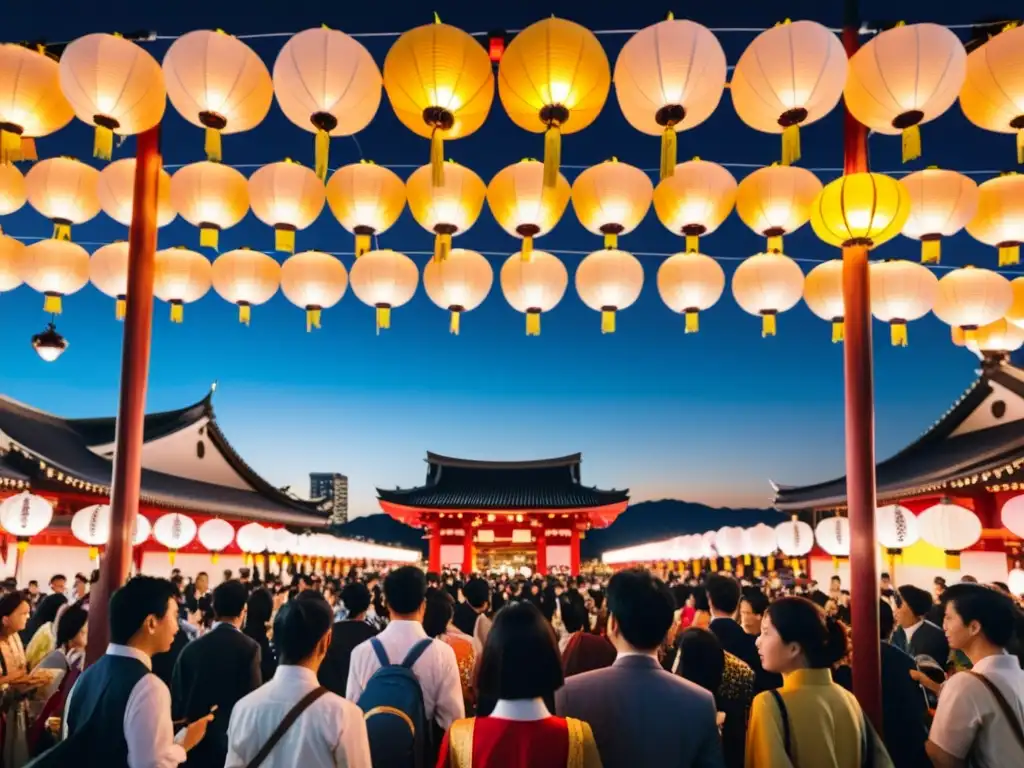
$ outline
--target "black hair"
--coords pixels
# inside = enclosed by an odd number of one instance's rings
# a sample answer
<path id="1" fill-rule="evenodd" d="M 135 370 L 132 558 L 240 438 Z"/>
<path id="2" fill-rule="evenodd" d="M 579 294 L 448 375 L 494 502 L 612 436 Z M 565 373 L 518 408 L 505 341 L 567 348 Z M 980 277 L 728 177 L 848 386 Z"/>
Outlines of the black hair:
<path id="1" fill-rule="evenodd" d="M 364 613 L 368 610 L 371 600 L 371 596 L 369 590 L 363 582 L 351 582 L 342 587 L 339 597 L 349 613 L 350 618 Z"/>
<path id="2" fill-rule="evenodd" d="M 208 573 L 204 571 L 201 571 L 196 574 L 196 579 L 197 581 L 199 577 L 203 577 L 204 576 L 208 578 L 206 579 L 210 579 Z"/>
<path id="3" fill-rule="evenodd" d="M 421 607 L 425 599 L 426 591 L 426 584 L 424 572 L 415 566 L 404 566 L 390 572 L 384 580 L 384 593 L 388 605 L 393 612 L 402 615 L 413 614 Z"/>
<path id="4" fill-rule="evenodd" d="M 298 664 L 311 656 L 319 642 L 331 628 L 333 621 L 333 615 L 325 600 L 309 599 L 297 599 L 285 604 L 278 612 L 273 625 L 274 633 L 273 642 L 278 652 L 281 664 L 288 665 Z"/>
<path id="5" fill-rule="evenodd" d="M 725 653 L 719 640 L 713 633 L 704 628 L 690 627 L 680 634 L 677 643 L 679 657 L 678 674 L 715 695 L 722 682 L 725 665 Z"/>
<path id="6" fill-rule="evenodd" d="M 247 604 L 247 615 L 244 627 L 244 634 L 257 639 L 266 638 L 266 625 L 270 620 L 273 613 L 273 598 L 269 590 L 265 588 L 257 588 L 250 594 Z"/>
<path id="7" fill-rule="evenodd" d="M 615 574 L 608 583 L 607 596 L 609 614 L 614 616 L 622 635 L 631 646 L 644 651 L 654 650 L 662 643 L 673 621 L 675 609 L 675 604 L 671 593 L 665 584 L 645 569 L 626 569 Z"/>
<path id="8" fill-rule="evenodd" d="M 919 617 L 927 614 L 933 606 L 933 600 L 931 594 L 924 590 L 912 585 L 904 585 L 897 588 L 902 601 L 906 604 L 914 615 Z"/>
<path id="9" fill-rule="evenodd" d="M 887 572 L 882 572 L 880 575 L 880 579 L 884 580 L 885 579 L 891 579 L 890 574 Z"/>
<path id="10" fill-rule="evenodd" d="M 428 637 L 435 638 L 445 633 L 454 615 L 454 600 L 446 590 L 432 589 L 428 593 L 423 621 L 423 627 Z"/>
<path id="11" fill-rule="evenodd" d="M 38 581 L 34 579 L 33 580 L 29 580 L 28 585 L 29 587 L 33 586 L 37 586 L 38 588 Z"/>
<path id="12" fill-rule="evenodd" d="M 1005 593 L 1010 594 L 1009 587 L 1007 583 L 1000 581 L 994 581 L 990 584 L 996 587 Z"/>
<path id="13" fill-rule="evenodd" d="M 480 609 L 484 607 L 490 599 L 490 589 L 488 583 L 484 579 L 477 577 L 473 577 L 467 581 L 462 590 L 467 603 L 475 609 Z"/>
<path id="14" fill-rule="evenodd" d="M 59 573 L 52 575 L 49 581 L 49 584 L 52 585 L 54 581 L 59 580 L 67 581 L 66 576 L 63 574 Z"/>
<path id="15" fill-rule="evenodd" d="M 109 625 L 110 643 L 126 645 L 141 628 L 146 619 L 151 615 L 161 620 L 167 614 L 170 601 L 177 597 L 177 591 L 173 584 L 167 579 L 145 576 L 135 576 L 114 592 L 109 602 Z"/>
<path id="16" fill-rule="evenodd" d="M 799 644 L 810 668 L 817 669 L 828 668 L 840 660 L 846 653 L 846 633 L 842 626 L 832 617 L 826 617 L 824 611 L 814 603 L 804 597 L 782 597 L 772 603 L 767 610 L 767 614 L 773 626 L 784 642 Z"/>
<path id="17" fill-rule="evenodd" d="M 213 613 L 217 619 L 234 619 L 240 617 L 246 605 L 248 598 L 248 592 L 245 586 L 239 580 L 222 581 L 213 591 L 212 596 Z"/>
<path id="18" fill-rule="evenodd" d="M 965 625 L 974 621 L 978 622 L 984 635 L 991 643 L 1002 648 L 1009 646 L 1014 636 L 1016 626 L 1020 618 L 1019 610 L 1009 596 L 989 587 L 970 583 L 960 583 L 947 588 L 943 594 L 943 605 L 951 604 Z"/>
<path id="19" fill-rule="evenodd" d="M 889 603 L 884 600 L 879 600 L 879 628 L 881 640 L 888 641 L 892 634 L 895 624 L 894 613 Z"/>
<path id="20" fill-rule="evenodd" d="M 68 602 L 68 598 L 64 595 L 59 593 L 55 593 L 46 596 L 42 599 L 32 615 L 26 629 L 26 635 L 33 636 L 40 626 L 55 620 L 60 608 Z"/>
<path id="21" fill-rule="evenodd" d="M 702 611 L 706 612 L 710 611 L 710 604 L 706 589 L 702 586 L 693 587 L 692 593 L 694 598 L 694 607 L 695 611 Z"/>
<path id="22" fill-rule="evenodd" d="M 87 577 L 80 572 L 75 574 L 74 581 L 80 581 L 84 583 L 88 583 L 89 581 Z"/>
<path id="23" fill-rule="evenodd" d="M 711 606 L 716 610 L 730 614 L 735 613 L 741 596 L 741 589 L 739 583 L 733 576 L 725 574 L 713 574 L 707 579 L 706 586 L 708 598 Z"/>
<path id="24" fill-rule="evenodd" d="M 568 633 L 579 631 L 585 628 L 589 617 L 584 607 L 577 603 L 559 597 L 559 604 L 563 625 Z"/>
<path id="25" fill-rule="evenodd" d="M 770 602 L 765 594 L 758 590 L 749 590 L 742 595 L 742 600 L 748 603 L 752 612 L 758 616 L 763 616 L 768 607 Z"/>
<path id="26" fill-rule="evenodd" d="M 16 590 L 7 594 L 0 598 L 0 618 L 5 618 L 11 616 L 20 605 L 28 602 L 27 596 L 23 591 Z"/>
<path id="27" fill-rule="evenodd" d="M 839 581 L 841 584 L 841 576 L 837 574 L 835 574 L 831 576 L 830 581 Z"/>
<path id="28" fill-rule="evenodd" d="M 88 610 L 78 605 L 71 605 L 62 612 L 55 631 L 57 648 L 61 648 L 77 636 L 88 620 Z"/>

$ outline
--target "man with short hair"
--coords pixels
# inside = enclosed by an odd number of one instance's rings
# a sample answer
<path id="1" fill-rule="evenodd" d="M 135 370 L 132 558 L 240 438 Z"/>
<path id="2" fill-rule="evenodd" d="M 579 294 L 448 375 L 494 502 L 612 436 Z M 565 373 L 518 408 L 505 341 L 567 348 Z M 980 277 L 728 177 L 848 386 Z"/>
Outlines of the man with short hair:
<path id="1" fill-rule="evenodd" d="M 710 607 L 711 620 L 708 628 L 718 639 L 725 651 L 734 655 L 747 664 L 754 673 L 754 693 L 782 687 L 782 676 L 763 669 L 756 645 L 756 637 L 746 633 L 735 619 L 741 596 L 741 587 L 733 576 L 725 574 L 713 574 L 706 580 L 706 591 Z"/>
<path id="2" fill-rule="evenodd" d="M 491 593 L 489 583 L 482 578 L 474 577 L 468 580 L 462 590 L 466 602 L 457 603 L 455 608 L 452 622 L 457 629 L 472 638 L 474 650 L 478 659 L 482 654 L 484 645 L 492 622 L 485 614 L 490 608 Z"/>
<path id="3" fill-rule="evenodd" d="M 319 669 L 318 678 L 321 685 L 343 697 L 346 691 L 352 652 L 357 646 L 377 634 L 376 630 L 364 620 L 371 601 L 370 592 L 362 582 L 352 582 L 341 588 L 340 599 L 348 612 L 347 619 L 335 622 L 333 626 L 331 643 L 324 660 Z"/>
<path id="4" fill-rule="evenodd" d="M 893 645 L 915 657 L 928 656 L 941 666 L 945 666 L 949 653 L 949 644 L 941 628 L 926 618 L 932 608 L 932 598 L 927 591 L 912 585 L 903 585 L 897 589 L 897 606 L 894 614 L 899 626 L 894 632 L 891 641 Z"/>
<path id="5" fill-rule="evenodd" d="M 51 594 L 64 594 L 66 589 L 66 578 L 64 574 L 55 574 L 50 578 L 49 585 Z"/>

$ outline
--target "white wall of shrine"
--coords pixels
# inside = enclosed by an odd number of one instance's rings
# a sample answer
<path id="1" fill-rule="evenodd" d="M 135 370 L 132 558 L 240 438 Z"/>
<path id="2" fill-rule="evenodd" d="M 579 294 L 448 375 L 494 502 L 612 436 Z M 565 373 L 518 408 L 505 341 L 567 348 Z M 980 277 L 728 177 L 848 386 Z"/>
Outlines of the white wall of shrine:
<path id="1" fill-rule="evenodd" d="M 570 567 L 571 550 L 568 545 L 547 545 L 547 561 L 549 567 Z M 443 567 L 462 566 L 464 550 L 462 545 L 456 545 L 442 544 L 441 549 L 441 563 Z"/>
<path id="2" fill-rule="evenodd" d="M 1009 573 L 1006 554 L 998 552 L 968 551 L 961 554 L 959 571 L 932 565 L 913 565 L 897 563 L 894 568 L 880 554 L 876 565 L 878 573 L 890 572 L 894 586 L 912 584 L 931 593 L 935 577 L 940 576 L 945 578 L 948 584 L 958 583 L 963 575 L 971 575 L 981 583 L 999 581 L 1006 583 Z M 841 560 L 837 571 L 831 558 L 811 558 L 809 565 L 810 577 L 818 582 L 819 588 L 827 592 L 830 578 L 838 572 L 844 589 L 849 589 L 851 582 L 849 560 Z"/>

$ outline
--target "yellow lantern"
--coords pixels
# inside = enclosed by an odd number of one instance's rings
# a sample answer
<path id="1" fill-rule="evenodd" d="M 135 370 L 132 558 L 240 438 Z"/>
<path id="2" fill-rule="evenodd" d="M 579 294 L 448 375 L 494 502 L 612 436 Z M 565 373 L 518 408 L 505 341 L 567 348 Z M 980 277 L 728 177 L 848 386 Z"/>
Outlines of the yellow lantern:
<path id="1" fill-rule="evenodd" d="M 188 249 L 179 247 L 156 251 L 154 265 L 154 295 L 171 305 L 170 318 L 172 323 L 183 323 L 184 304 L 196 301 L 206 295 L 212 284 L 212 267 L 207 258 L 201 254 Z"/>
<path id="2" fill-rule="evenodd" d="M 261 220 L 275 229 L 275 250 L 295 253 L 295 230 L 305 229 L 315 221 L 324 207 L 326 195 L 324 186 L 313 171 L 289 160 L 264 166 L 253 173 L 248 182 L 250 204 L 254 214 Z"/>
<path id="3" fill-rule="evenodd" d="M 368 50 L 359 42 L 343 32 L 325 27 L 305 30 L 291 37 L 282 48 L 274 64 L 273 75 L 274 89 L 279 106 L 292 123 L 315 134 L 315 172 L 322 181 L 327 178 L 330 136 L 348 136 L 359 132 L 371 122 L 380 105 L 382 80 L 380 71 Z"/>
<path id="4" fill-rule="evenodd" d="M 249 326 L 251 318 L 251 307 L 266 303 L 276 294 L 280 284 L 281 268 L 275 260 L 264 253 L 246 248 L 226 252 L 213 262 L 211 273 L 213 288 L 222 298 L 239 306 L 239 323 Z"/>
<path id="5" fill-rule="evenodd" d="M 998 249 L 998 263 L 1000 267 L 1018 264 L 1020 260 L 1020 246 L 1024 238 L 1024 176 L 1010 172 L 984 182 L 978 187 L 979 195 L 977 211 L 974 216 L 966 225 L 967 231 L 976 239 Z"/>
<path id="6" fill-rule="evenodd" d="M 108 164 L 99 173 L 97 193 L 101 209 L 114 220 L 126 226 L 130 226 L 133 212 L 134 186 L 136 158 L 126 158 Z M 162 167 L 159 172 L 157 210 L 157 227 L 164 227 L 177 217 L 171 201 L 170 188 L 170 176 Z"/>
<path id="7" fill-rule="evenodd" d="M 734 106 L 741 120 L 749 126 L 761 132 L 782 134 L 782 165 L 789 165 L 801 158 L 799 126 L 810 124 L 826 116 L 839 102 L 847 77 L 847 57 L 838 37 L 826 27 L 811 21 L 791 22 L 787 21 L 759 34 L 743 52 L 733 72 L 730 88 Z"/>
<path id="8" fill-rule="evenodd" d="M 81 224 L 94 218 L 99 213 L 98 184 L 99 171 L 73 158 L 59 157 L 44 160 L 34 164 L 25 177 L 28 201 L 37 211 L 52 221 L 54 225 L 53 238 L 71 240 L 71 226 Z"/>
<path id="9" fill-rule="evenodd" d="M 340 167 L 331 177 L 326 188 L 327 201 L 332 212 L 346 230 L 355 235 L 355 253 L 357 257 L 370 250 L 372 246 L 371 238 L 384 232 L 396 222 L 405 206 L 406 198 L 405 184 L 393 171 L 370 162 L 361 162 Z"/>
<path id="10" fill-rule="evenodd" d="M 603 236 L 605 249 L 616 249 L 618 245 L 618 236 L 632 231 L 640 224 L 650 207 L 653 195 L 653 185 L 647 174 L 635 167 L 613 159 L 586 169 L 577 177 L 572 186 L 571 196 L 574 210 L 581 224 L 590 232 Z"/>
<path id="11" fill-rule="evenodd" d="M 61 55 L 59 65 L 60 87 L 78 118 L 95 128 L 93 156 L 107 160 L 111 158 L 114 133 L 127 136 L 141 133 L 157 125 L 162 119 L 166 104 L 165 84 L 160 66 L 149 53 L 136 44 L 119 36 L 98 33 L 83 36 L 68 44 Z"/>
<path id="12" fill-rule="evenodd" d="M 601 334 L 616 332 L 616 311 L 630 307 L 639 297 L 643 284 L 644 276 L 642 266 L 637 258 L 626 252 L 607 247 L 585 257 L 576 269 L 575 284 L 578 295 L 587 306 L 601 313 Z"/>
<path id="13" fill-rule="evenodd" d="M 696 252 L 699 248 L 699 237 L 713 233 L 725 220 L 735 204 L 737 192 L 737 183 L 731 173 L 720 165 L 695 158 L 690 161 L 677 165 L 674 174 L 660 182 L 654 192 L 653 200 L 656 213 L 663 225 L 675 234 L 686 237 L 686 250 Z"/>
<path id="14" fill-rule="evenodd" d="M 1004 317 L 1011 307 L 1014 299 L 1012 287 L 1007 279 L 994 271 L 967 266 L 961 269 L 952 270 L 938 281 L 938 290 L 932 312 L 941 320 L 951 326 L 958 327 L 965 332 L 965 341 L 969 344 L 974 340 L 977 329 Z"/>
<path id="15" fill-rule="evenodd" d="M 964 228 L 977 212 L 980 196 L 978 185 L 970 178 L 958 172 L 931 168 L 908 175 L 900 180 L 909 195 L 910 211 L 902 230 L 903 235 L 921 241 L 921 263 L 939 263 L 941 254 L 941 238 L 952 236 Z"/>
<path id="16" fill-rule="evenodd" d="M 171 178 L 171 202 L 178 214 L 192 225 L 200 227 L 200 245 L 216 249 L 219 243 L 219 234 L 221 230 L 232 227 L 243 219 L 249 207 L 249 193 L 248 182 L 240 172 L 222 164 L 205 161 L 187 165 L 177 170 Z"/>
<path id="17" fill-rule="evenodd" d="M 935 119 L 947 111 L 956 100 L 966 74 L 967 54 L 957 35 L 945 27 L 935 24 L 923 23 L 898 26 L 881 32 L 866 42 L 849 61 L 849 72 L 845 88 L 845 104 L 854 118 L 874 132 L 891 135 L 902 134 L 902 154 L 904 163 L 921 155 L 920 125 Z"/>
<path id="18" fill-rule="evenodd" d="M 727 78 L 726 56 L 718 40 L 706 27 L 689 20 L 676 20 L 670 12 L 668 19 L 640 30 L 627 40 L 616 61 L 614 75 L 615 90 L 621 110 L 629 123 L 637 130 L 650 135 L 662 135 L 660 179 L 673 175 L 676 164 L 676 133 L 697 126 L 710 117 L 720 102 Z"/>
<path id="19" fill-rule="evenodd" d="M 469 34 L 455 27 L 441 23 L 435 13 L 435 23 L 414 28 L 401 35 L 387 53 L 383 73 L 384 88 L 399 120 L 414 133 L 431 139 L 430 158 L 433 186 L 443 186 L 445 176 L 443 138 L 462 138 L 480 129 L 488 114 L 494 97 L 494 78 L 490 59 L 483 47 Z"/>
<path id="20" fill-rule="evenodd" d="M 844 303 L 842 279 L 843 263 L 841 259 L 833 259 L 817 265 L 807 274 L 804 281 L 803 298 L 809 309 L 818 317 L 832 323 L 832 340 L 834 344 L 844 340 Z"/>
<path id="21" fill-rule="evenodd" d="M 489 293 L 493 282 L 493 271 L 487 259 L 478 252 L 464 249 L 453 249 L 443 262 L 430 261 L 423 271 L 423 284 L 428 296 L 437 306 L 450 312 L 450 333 L 458 335 L 460 328 L 460 317 L 462 313 L 473 310 L 482 303 Z"/>
<path id="22" fill-rule="evenodd" d="M 657 286 L 663 302 L 673 311 L 685 315 L 685 333 L 696 333 L 699 329 L 699 313 L 714 306 L 722 295 L 725 285 L 725 273 L 716 260 L 709 256 L 694 251 L 674 254 L 662 263 L 657 274 Z"/>
<path id="23" fill-rule="evenodd" d="M 1024 277 L 1019 277 L 1011 281 L 1011 287 L 1013 294 L 1013 300 L 1010 308 L 1006 314 L 1006 319 L 1018 327 L 1024 329 Z"/>
<path id="24" fill-rule="evenodd" d="M 776 335 L 776 318 L 779 313 L 789 310 L 798 303 L 803 293 L 804 276 L 798 264 L 781 252 L 772 252 L 755 254 L 739 264 L 732 277 L 732 293 L 738 305 L 747 313 L 762 316 L 762 338 Z"/>
<path id="25" fill-rule="evenodd" d="M 766 250 L 782 252 L 783 248 L 782 237 L 800 228 L 809 220 L 812 207 L 823 187 L 817 177 L 808 170 L 792 166 L 774 165 L 754 171 L 739 183 L 736 194 L 736 210 L 741 219 L 751 230 L 767 238 Z"/>
<path id="26" fill-rule="evenodd" d="M 893 178 L 878 173 L 855 173 L 842 176 L 825 186 L 812 208 L 811 224 L 818 238 L 825 242 L 838 247 L 857 246 L 876 247 L 896 236 L 902 229 L 910 213 L 909 196 L 906 188 Z"/>
<path id="27" fill-rule="evenodd" d="M 535 23 L 518 33 L 509 44 L 501 58 L 498 74 L 498 92 L 504 108 L 514 123 L 525 130 L 545 133 L 544 183 L 548 188 L 556 185 L 561 152 L 561 135 L 581 131 L 596 119 L 604 105 L 610 88 L 610 69 L 606 53 L 594 34 L 576 23 L 552 17 Z"/>
<path id="28" fill-rule="evenodd" d="M 27 189 L 24 176 L 18 168 L 12 164 L 0 164 L 0 215 L 7 215 L 15 212 L 23 206 L 27 199 Z"/>
<path id="29" fill-rule="evenodd" d="M 938 279 L 929 269 L 915 262 L 904 260 L 888 260 L 870 263 L 869 275 L 871 296 L 871 311 L 876 319 L 889 324 L 892 346 L 908 346 L 907 323 L 919 319 L 932 310 L 938 291 Z"/>
<path id="30" fill-rule="evenodd" d="M 63 240 L 48 239 L 37 241 L 23 250 L 21 260 L 21 277 L 25 283 L 38 292 L 45 294 L 43 312 L 59 315 L 62 311 L 62 298 L 77 292 L 87 284 L 89 279 L 89 255 L 80 245 Z"/>
<path id="31" fill-rule="evenodd" d="M 21 285 L 23 281 L 25 245 L 18 240 L 0 233 L 0 292 L 7 292 Z"/>
<path id="32" fill-rule="evenodd" d="M 414 262 L 407 255 L 391 250 L 373 250 L 358 258 L 351 268 L 350 280 L 353 291 L 359 300 L 376 309 L 376 327 L 378 335 L 381 329 L 389 329 L 391 310 L 407 303 L 414 296 L 419 280 L 419 272 Z M 446 176 L 446 182 L 456 175 L 449 172 Z M 424 167 L 429 174 L 429 165 Z"/>
<path id="33" fill-rule="evenodd" d="M 563 263 L 556 257 L 548 252 L 535 250 L 529 260 L 524 260 L 520 254 L 513 254 L 503 264 L 500 274 L 500 282 L 503 294 L 512 308 L 526 315 L 526 336 L 539 336 L 541 331 L 541 313 L 551 311 L 561 300 L 568 286 L 568 273 Z"/>
<path id="34" fill-rule="evenodd" d="M 282 292 L 288 300 L 306 311 L 306 328 L 308 333 L 314 328 L 321 328 L 321 311 L 331 307 L 340 301 L 346 291 L 348 283 L 348 274 L 342 262 L 334 256 L 316 251 L 306 251 L 289 257 L 281 267 L 280 279 Z"/>
<path id="35" fill-rule="evenodd" d="M 550 232 L 561 218 L 569 202 L 571 192 L 568 181 L 559 172 L 555 187 L 544 187 L 543 164 L 533 159 L 524 159 L 518 163 L 505 167 L 494 176 L 487 188 L 487 201 L 493 216 L 508 234 L 522 239 L 521 255 L 524 259 L 529 260 L 533 247 L 534 239 Z"/>
<path id="36" fill-rule="evenodd" d="M 67 125 L 74 116 L 74 112 L 60 89 L 59 66 L 55 58 L 48 55 L 43 47 L 31 48 L 9 43 L 0 44 L 0 165 L 22 160 L 35 159 L 34 151 L 26 154 L 27 145 L 36 138 L 48 135 Z"/>
<path id="37" fill-rule="evenodd" d="M 1024 330 L 1009 322 L 1004 317 L 978 328 L 971 341 L 965 341 L 965 345 L 970 349 L 978 353 L 1011 353 L 1024 346 Z"/>
<path id="38" fill-rule="evenodd" d="M 127 242 L 119 241 L 101 247 L 94 252 L 90 260 L 89 269 L 89 278 L 93 285 L 103 293 L 115 299 L 115 316 L 117 320 L 123 320 L 126 312 L 126 303 L 129 257 L 129 246 Z"/>
<path id="39" fill-rule="evenodd" d="M 1007 26 L 1003 31 L 974 50 L 967 56 L 966 75 L 960 94 L 960 106 L 966 118 L 979 127 L 992 132 L 1016 134 L 1017 162 L 1024 164 L 1024 68 L 1024 27 L 1013 24 Z"/>
<path id="40" fill-rule="evenodd" d="M 435 185 L 431 165 L 419 167 L 407 180 L 406 189 L 410 211 L 416 220 L 424 229 L 435 233 L 434 260 L 444 260 L 450 252 L 452 237 L 469 229 L 476 221 L 482 209 L 486 193 L 486 186 L 480 177 L 470 169 L 449 160 L 442 184 Z"/>

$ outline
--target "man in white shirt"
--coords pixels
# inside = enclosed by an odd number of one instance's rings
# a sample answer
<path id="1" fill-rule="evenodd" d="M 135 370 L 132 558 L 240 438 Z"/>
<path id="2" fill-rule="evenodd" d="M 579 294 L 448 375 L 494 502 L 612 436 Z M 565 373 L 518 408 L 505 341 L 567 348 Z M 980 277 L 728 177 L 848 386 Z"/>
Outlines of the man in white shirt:
<path id="1" fill-rule="evenodd" d="M 235 705 L 228 730 L 228 750 L 225 768 L 243 768 L 251 763 L 295 706 L 319 688 L 317 673 L 330 645 L 333 615 L 329 606 L 319 593 L 307 591 L 281 608 L 274 622 L 274 642 L 281 660 L 271 681 L 244 697 Z M 356 705 L 326 690 L 303 710 L 261 763 L 261 768 L 371 768 L 371 755 L 363 713 Z"/>

